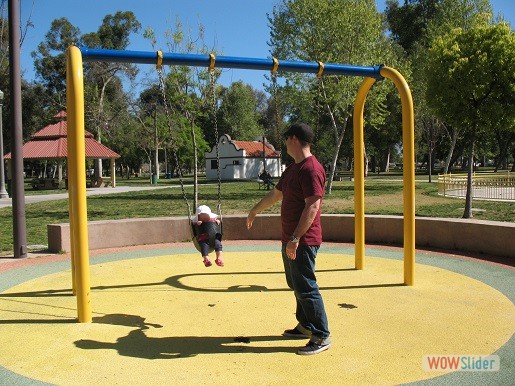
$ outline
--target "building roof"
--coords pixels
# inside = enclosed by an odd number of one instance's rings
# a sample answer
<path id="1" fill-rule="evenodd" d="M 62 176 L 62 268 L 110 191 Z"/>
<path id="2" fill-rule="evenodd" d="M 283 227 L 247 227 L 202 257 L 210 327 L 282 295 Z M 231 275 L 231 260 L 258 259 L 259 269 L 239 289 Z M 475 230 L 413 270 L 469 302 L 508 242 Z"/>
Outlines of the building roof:
<path id="1" fill-rule="evenodd" d="M 23 159 L 54 159 L 67 158 L 68 154 L 67 143 L 67 138 L 57 138 L 59 139 L 47 140 L 42 140 L 30 141 L 24 144 L 22 148 Z M 93 159 L 105 159 L 118 158 L 121 156 L 92 138 L 85 138 L 85 146 L 86 158 Z M 7 159 L 11 159 L 11 153 L 7 153 L 4 158 Z"/>
<path id="2" fill-rule="evenodd" d="M 61 120 L 45 127 L 32 135 L 31 140 L 25 143 L 22 148 L 23 159 L 54 159 L 67 158 L 68 153 L 67 148 L 67 131 L 66 112 L 62 111 L 57 114 L 53 117 Z M 120 155 L 95 140 L 92 133 L 85 131 L 85 150 L 86 158 L 95 159 L 104 159 L 119 158 Z M 11 159 L 11 153 L 4 155 L 4 159 Z"/>
<path id="3" fill-rule="evenodd" d="M 48 125 L 31 136 L 31 140 L 44 139 L 53 139 L 63 137 L 67 137 L 67 120 L 62 120 L 55 123 Z M 94 138 L 93 134 L 85 130 L 85 136 L 90 138 Z M 55 116 L 57 118 L 59 114 Z"/>
<path id="4" fill-rule="evenodd" d="M 263 157 L 263 143 L 256 141 L 244 141 L 230 140 L 235 145 L 237 149 L 245 150 L 246 157 Z M 273 148 L 265 143 L 265 156 L 271 158 L 278 157 L 279 155 Z"/>

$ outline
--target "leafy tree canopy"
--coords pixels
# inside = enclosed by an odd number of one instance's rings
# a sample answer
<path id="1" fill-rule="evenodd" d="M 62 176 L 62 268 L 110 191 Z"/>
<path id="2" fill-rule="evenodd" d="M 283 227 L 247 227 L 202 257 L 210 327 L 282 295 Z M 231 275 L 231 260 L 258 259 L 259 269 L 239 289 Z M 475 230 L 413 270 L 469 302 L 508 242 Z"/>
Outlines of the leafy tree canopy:
<path id="1" fill-rule="evenodd" d="M 257 136 L 262 136 L 264 131 L 259 125 L 258 120 L 259 116 L 257 110 L 257 104 L 256 95 L 251 86 L 247 85 L 240 81 L 231 84 L 231 86 L 223 91 L 221 97 L 221 105 L 219 111 L 220 118 L 219 123 L 220 127 L 219 130 L 220 134 L 225 133 L 230 135 L 233 139 L 240 140 L 255 140 Z"/>
<path id="2" fill-rule="evenodd" d="M 464 30 L 459 28 L 437 39 L 430 51 L 428 67 L 428 86 L 427 95 L 428 103 L 444 121 L 463 128 L 480 127 L 487 129 L 503 125 L 513 128 L 515 121 L 515 109 L 506 107 L 515 105 L 515 34 L 505 22 L 493 26 L 485 25 Z"/>

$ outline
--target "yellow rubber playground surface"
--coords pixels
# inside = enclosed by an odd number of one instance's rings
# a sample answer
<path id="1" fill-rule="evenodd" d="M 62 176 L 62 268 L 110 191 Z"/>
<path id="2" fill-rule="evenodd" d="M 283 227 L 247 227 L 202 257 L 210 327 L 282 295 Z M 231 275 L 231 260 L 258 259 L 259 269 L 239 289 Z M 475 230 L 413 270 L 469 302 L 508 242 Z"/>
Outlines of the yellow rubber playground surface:
<path id="1" fill-rule="evenodd" d="M 282 338 L 283 329 L 295 327 L 293 294 L 286 288 L 278 242 L 228 241 L 224 243 L 225 267 L 204 267 L 199 254 L 191 244 L 162 245 L 91 252 L 91 272 L 93 323 L 77 324 L 76 300 L 72 294 L 69 256 L 57 255 L 0 263 L 0 385 L 202 385 L 347 385 L 351 384 L 372 385 L 414 384 L 427 385 L 496 385 L 511 384 L 515 378 L 515 277 L 513 267 L 457 256 L 417 250 L 416 283 L 410 287 L 402 285 L 402 248 L 367 247 L 364 271 L 354 270 L 353 245 L 327 243 L 322 246 L 317 259 L 317 277 L 326 306 L 333 344 L 329 350 L 313 356 L 298 356 L 295 351 L 307 341 Z M 494 356 L 500 357 L 500 371 L 427 371 L 421 366 L 424 355 Z"/>

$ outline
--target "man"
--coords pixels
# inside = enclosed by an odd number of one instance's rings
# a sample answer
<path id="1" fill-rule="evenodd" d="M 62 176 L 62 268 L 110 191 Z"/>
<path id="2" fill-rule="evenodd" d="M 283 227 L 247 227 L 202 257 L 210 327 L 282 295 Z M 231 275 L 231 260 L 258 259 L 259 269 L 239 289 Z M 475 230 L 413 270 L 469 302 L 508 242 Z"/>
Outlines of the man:
<path id="1" fill-rule="evenodd" d="M 273 183 L 272 177 L 269 172 L 265 169 L 264 169 L 262 173 L 259 175 L 259 179 L 263 181 L 266 186 L 268 191 L 270 188 L 270 186 L 275 186 L 274 181 Z"/>
<path id="2" fill-rule="evenodd" d="M 294 291 L 296 299 L 296 316 L 298 323 L 296 327 L 283 333 L 286 337 L 310 339 L 306 346 L 299 349 L 298 354 L 303 355 L 316 354 L 328 349 L 330 345 L 328 323 L 323 301 L 315 278 L 315 259 L 322 240 L 322 233 L 320 216 L 322 199 L 324 194 L 326 178 L 324 168 L 312 153 L 310 147 L 314 137 L 312 129 L 306 123 L 295 123 L 284 134 L 288 154 L 296 161 L 287 167 L 275 187 L 252 208 L 247 218 L 247 228 L 250 229 L 257 214 L 270 207 L 281 199 L 282 254 L 287 284 Z"/>

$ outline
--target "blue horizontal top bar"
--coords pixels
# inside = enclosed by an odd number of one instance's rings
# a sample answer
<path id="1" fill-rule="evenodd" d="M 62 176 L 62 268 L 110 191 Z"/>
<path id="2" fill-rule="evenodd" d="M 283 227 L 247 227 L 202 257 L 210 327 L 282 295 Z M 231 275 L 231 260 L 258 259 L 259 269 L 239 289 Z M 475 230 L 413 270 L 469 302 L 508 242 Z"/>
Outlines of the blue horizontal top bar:
<path id="1" fill-rule="evenodd" d="M 100 61 L 124 63 L 152 64 L 156 65 L 158 57 L 157 52 L 98 49 L 92 49 L 83 47 L 79 47 L 84 61 Z M 271 71 L 274 65 L 273 59 L 264 59 L 226 56 L 215 56 L 215 68 L 235 68 L 240 69 L 263 70 Z M 382 65 L 372 66 L 356 66 L 345 64 L 324 63 L 323 75 L 340 75 L 369 77 L 377 79 L 384 79 L 379 73 Z M 202 67 L 209 67 L 210 63 L 210 55 L 191 54 L 163 53 L 162 65 L 180 65 Z M 316 73 L 315 74 L 319 72 L 319 62 L 313 62 L 294 61 L 286 60 L 278 60 L 278 71 L 283 72 Z"/>

